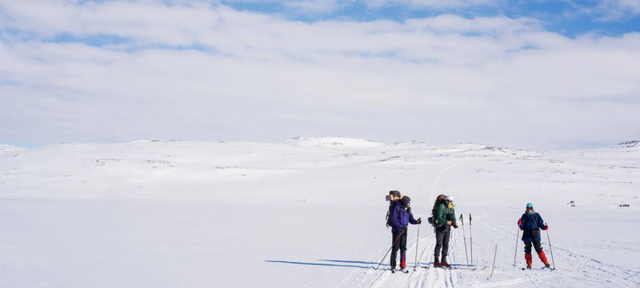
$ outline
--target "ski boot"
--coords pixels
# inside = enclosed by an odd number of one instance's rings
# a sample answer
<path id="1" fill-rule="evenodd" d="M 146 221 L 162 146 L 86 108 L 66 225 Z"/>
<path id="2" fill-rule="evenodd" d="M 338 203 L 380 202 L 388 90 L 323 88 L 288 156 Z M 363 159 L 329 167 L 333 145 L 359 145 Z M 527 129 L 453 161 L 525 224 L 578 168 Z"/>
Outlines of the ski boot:
<path id="1" fill-rule="evenodd" d="M 438 268 L 442 267 L 440 261 L 439 262 L 439 257 L 435 256 L 434 259 L 434 267 L 436 268 Z"/>
<path id="2" fill-rule="evenodd" d="M 532 254 L 530 253 L 526 253 L 525 256 L 527 267 L 527 269 L 531 269 L 532 263 Z"/>
<path id="3" fill-rule="evenodd" d="M 450 269 L 452 267 L 447 263 L 446 259 L 446 255 L 445 257 L 442 257 L 442 261 L 440 263 L 441 267 L 444 268 Z"/>
<path id="4" fill-rule="evenodd" d="M 546 268 L 551 268 L 551 267 L 548 261 L 544 252 L 545 251 L 541 251 L 538 255 L 541 261 L 542 261 Z"/>

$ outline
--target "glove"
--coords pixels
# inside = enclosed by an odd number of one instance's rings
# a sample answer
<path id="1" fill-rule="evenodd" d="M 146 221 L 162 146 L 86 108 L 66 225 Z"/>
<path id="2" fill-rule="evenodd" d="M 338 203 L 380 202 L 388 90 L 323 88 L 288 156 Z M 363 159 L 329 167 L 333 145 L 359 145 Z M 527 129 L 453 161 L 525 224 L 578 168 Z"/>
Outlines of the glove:
<path id="1" fill-rule="evenodd" d="M 518 226 L 521 226 L 522 224 L 522 219 L 519 219 L 517 223 L 518 223 Z"/>
<path id="2" fill-rule="evenodd" d="M 547 224 L 545 224 L 545 226 L 541 229 L 544 230 L 548 230 L 548 228 L 549 228 Z"/>
<path id="3" fill-rule="evenodd" d="M 416 220 L 417 224 L 421 224 L 422 222 L 421 218 L 420 218 Z"/>
<path id="4" fill-rule="evenodd" d="M 456 230 L 458 227 L 457 223 L 453 222 L 452 225 Z"/>

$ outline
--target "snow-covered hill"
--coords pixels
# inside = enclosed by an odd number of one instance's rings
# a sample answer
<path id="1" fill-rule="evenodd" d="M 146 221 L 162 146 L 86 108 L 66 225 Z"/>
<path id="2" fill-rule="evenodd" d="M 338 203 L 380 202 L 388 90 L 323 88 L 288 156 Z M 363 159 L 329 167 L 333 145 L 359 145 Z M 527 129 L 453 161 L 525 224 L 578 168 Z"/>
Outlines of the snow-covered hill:
<path id="1" fill-rule="evenodd" d="M 640 209 L 640 151 L 633 142 L 600 149 L 544 153 L 468 143 L 440 146 L 417 142 L 387 144 L 361 139 L 335 138 L 297 138 L 281 143 L 160 141 L 150 140 L 116 144 L 90 144 L 68 143 L 37 149 L 0 148 L 0 283 L 0 287 L 570 287 L 640 287 Z M 465 214 L 465 240 L 461 228 L 452 233 L 451 263 L 466 266 L 465 246 L 473 237 L 473 261 L 478 270 L 440 270 L 423 268 L 431 265 L 434 241 L 432 229 L 421 224 L 419 239 L 416 225 L 409 228 L 409 264 L 412 268 L 418 251 L 417 270 L 407 275 L 389 274 L 386 259 L 379 270 L 374 269 L 391 244 L 391 235 L 383 223 L 387 207 L 384 196 L 394 188 L 412 197 L 414 214 L 427 218 L 437 194 L 453 194 L 456 198 L 456 212 Z M 549 224 L 556 271 L 521 271 L 524 262 L 521 242 L 516 241 L 516 223 L 529 201 Z M 494 277 L 488 281 L 496 243 L 498 247 Z M 468 214 L 473 214 L 472 227 L 468 227 Z M 542 246 L 549 248 L 546 232 Z M 517 263 L 513 268 L 515 250 Z"/>
<path id="2" fill-rule="evenodd" d="M 0 154 L 7 153 L 24 150 L 24 148 L 17 147 L 9 145 L 4 144 L 0 144 Z"/>

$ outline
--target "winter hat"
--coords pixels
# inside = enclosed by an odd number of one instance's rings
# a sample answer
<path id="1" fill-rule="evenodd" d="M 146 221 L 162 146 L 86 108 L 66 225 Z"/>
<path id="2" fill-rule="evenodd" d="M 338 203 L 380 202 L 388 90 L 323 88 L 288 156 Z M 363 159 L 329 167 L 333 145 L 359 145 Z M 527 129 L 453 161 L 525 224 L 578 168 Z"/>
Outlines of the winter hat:
<path id="1" fill-rule="evenodd" d="M 454 197 L 452 195 L 448 195 L 446 199 L 448 201 L 454 202 L 452 201 L 454 201 Z"/>
<path id="2" fill-rule="evenodd" d="M 526 208 L 533 208 L 533 204 L 531 203 L 527 203 L 526 206 Z"/>
<path id="3" fill-rule="evenodd" d="M 410 197 L 406 196 L 405 196 L 400 200 L 403 205 L 404 206 L 406 207 L 411 200 Z"/>

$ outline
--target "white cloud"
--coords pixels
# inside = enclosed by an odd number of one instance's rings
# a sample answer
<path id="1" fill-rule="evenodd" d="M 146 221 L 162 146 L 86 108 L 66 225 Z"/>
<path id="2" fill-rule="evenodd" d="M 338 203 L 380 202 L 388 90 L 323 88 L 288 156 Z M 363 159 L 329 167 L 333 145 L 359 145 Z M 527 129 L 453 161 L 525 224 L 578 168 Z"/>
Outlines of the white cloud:
<path id="1" fill-rule="evenodd" d="M 302 11 L 308 13 L 316 14 L 333 12 L 344 6 L 345 4 L 350 3 L 355 1 L 350 0 L 346 1 L 342 0 L 304 0 L 302 1 L 291 1 L 286 3 L 287 7 Z"/>
<path id="2" fill-rule="evenodd" d="M 50 2 L 37 6 L 32 1 L 2 2 L 4 27 L 36 36 L 28 39 L 5 36 L 0 43 L 0 132 L 0 139 L 17 139 L 23 142 L 126 140 L 151 137 L 202 140 L 234 139 L 251 140 L 280 140 L 299 135 L 331 135 L 373 138 L 388 141 L 415 139 L 438 143 L 471 141 L 528 148 L 552 147 L 580 141 L 610 143 L 638 136 L 640 106 L 640 58 L 640 34 L 630 33 L 620 37 L 583 36 L 573 39 L 543 30 L 535 19 L 496 17 L 467 19 L 451 15 L 400 22 L 387 21 L 357 22 L 344 21 L 298 22 L 206 3 L 167 5 L 154 2 L 121 2 L 77 4 Z M 84 38 L 105 35 L 129 38 L 131 42 L 97 47 L 82 43 L 62 43 L 49 41 L 62 33 Z"/>
<path id="3" fill-rule="evenodd" d="M 640 1 L 636 0 L 595 0 L 584 2 L 569 0 L 553 0 L 556 1 L 568 1 L 572 6 L 575 9 L 566 13 L 571 16 L 580 15 L 588 15 L 596 20 L 608 22 L 613 21 L 627 20 L 633 17 L 640 15 Z"/>
<path id="4" fill-rule="evenodd" d="M 504 3 L 504 1 L 498 0 L 363 0 L 369 7 L 378 9 L 390 5 L 406 5 L 412 7 L 421 7 L 442 9 L 457 8 L 471 7 L 484 6 L 496 6 Z"/>
<path id="5" fill-rule="evenodd" d="M 270 3 L 272 4 L 279 3 L 286 7 L 308 14 L 321 14 L 334 12 L 349 5 L 358 4 L 362 4 L 369 9 L 376 10 L 385 9 L 390 6 L 402 6 L 412 8 L 423 8 L 444 10 L 474 7 L 495 7 L 503 4 L 507 1 L 501 0 L 227 0 L 226 3 L 249 3 L 253 4 L 258 3 Z"/>
<path id="6" fill-rule="evenodd" d="M 604 9 L 608 9 L 613 11 L 610 12 L 627 13 L 631 13 L 636 14 L 640 13 L 640 1 L 634 0 L 599 0 L 599 5 Z"/>

